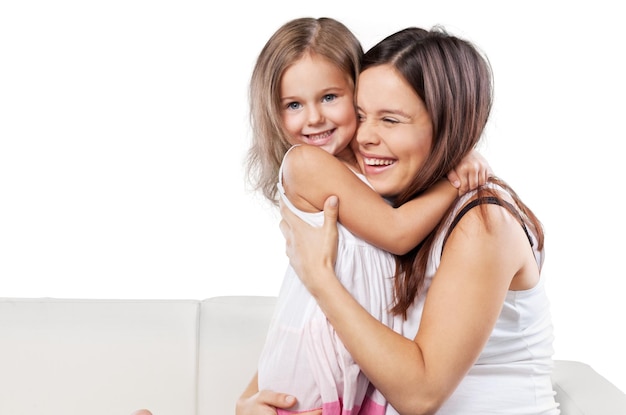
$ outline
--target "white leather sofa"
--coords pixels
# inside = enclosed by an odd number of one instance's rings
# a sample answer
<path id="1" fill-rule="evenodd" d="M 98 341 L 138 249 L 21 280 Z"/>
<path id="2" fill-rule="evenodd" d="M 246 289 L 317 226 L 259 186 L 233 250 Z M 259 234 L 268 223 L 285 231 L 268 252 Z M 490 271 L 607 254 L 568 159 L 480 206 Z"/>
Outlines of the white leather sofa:
<path id="1" fill-rule="evenodd" d="M 148 408 L 156 415 L 234 415 L 234 404 L 255 371 L 256 363 L 274 305 L 274 297 L 236 296 L 210 298 L 204 301 L 186 300 L 85 300 L 0 298 L 0 415 L 128 415 L 138 408 Z M 573 361 L 556 361 L 553 380 L 563 415 L 626 415 L 626 395 L 586 364 Z"/>

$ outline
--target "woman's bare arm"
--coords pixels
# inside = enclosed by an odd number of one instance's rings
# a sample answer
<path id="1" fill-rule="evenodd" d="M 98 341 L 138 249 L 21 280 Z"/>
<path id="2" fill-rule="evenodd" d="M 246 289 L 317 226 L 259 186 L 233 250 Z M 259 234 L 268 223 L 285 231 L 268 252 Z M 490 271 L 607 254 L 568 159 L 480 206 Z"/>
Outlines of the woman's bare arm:
<path id="1" fill-rule="evenodd" d="M 478 356 L 489 336 L 501 309 L 504 297 L 515 275 L 536 265 L 528 246 L 528 241 L 519 224 L 504 208 L 492 205 L 485 208 L 489 223 L 488 229 L 478 209 L 471 210 L 459 223 L 448 239 L 437 273 L 428 292 L 419 330 L 414 339 L 407 339 L 379 322 L 357 303 L 336 278 L 333 267 L 336 254 L 336 228 L 333 221 L 332 207 L 327 204 L 325 214 L 327 223 L 321 228 L 310 227 L 287 209 L 281 208 L 283 219 L 281 229 L 286 238 L 288 256 L 298 275 L 314 297 L 350 353 L 371 381 L 400 413 L 432 413 L 445 401 L 465 375 Z"/>

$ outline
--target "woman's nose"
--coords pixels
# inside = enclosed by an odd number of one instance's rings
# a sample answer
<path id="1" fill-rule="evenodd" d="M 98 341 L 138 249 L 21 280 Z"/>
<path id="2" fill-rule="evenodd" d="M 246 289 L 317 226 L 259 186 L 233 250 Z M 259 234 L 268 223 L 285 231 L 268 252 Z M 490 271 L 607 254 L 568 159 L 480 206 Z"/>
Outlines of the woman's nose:
<path id="1" fill-rule="evenodd" d="M 370 145 L 377 144 L 381 141 L 373 126 L 366 122 L 361 122 L 358 127 L 355 138 L 359 145 L 365 146 Z"/>

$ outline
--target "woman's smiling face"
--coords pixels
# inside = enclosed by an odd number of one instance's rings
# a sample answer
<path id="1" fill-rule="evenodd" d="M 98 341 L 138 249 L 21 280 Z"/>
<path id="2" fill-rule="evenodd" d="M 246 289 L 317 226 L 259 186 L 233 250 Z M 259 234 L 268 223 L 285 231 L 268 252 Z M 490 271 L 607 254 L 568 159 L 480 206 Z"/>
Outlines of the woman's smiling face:
<path id="1" fill-rule="evenodd" d="M 407 189 L 431 152 L 433 136 L 432 121 L 423 101 L 394 67 L 386 64 L 368 68 L 359 75 L 356 96 L 358 111 L 359 125 L 353 147 L 362 170 L 370 183 L 379 194 L 386 197 L 394 197 Z"/>

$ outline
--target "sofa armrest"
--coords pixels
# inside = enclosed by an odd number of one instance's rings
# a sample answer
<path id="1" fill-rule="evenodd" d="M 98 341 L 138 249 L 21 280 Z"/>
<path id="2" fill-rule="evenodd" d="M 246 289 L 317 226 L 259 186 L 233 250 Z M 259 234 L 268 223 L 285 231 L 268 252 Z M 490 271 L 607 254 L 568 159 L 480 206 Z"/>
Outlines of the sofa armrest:
<path id="1" fill-rule="evenodd" d="M 626 394 L 620 390 L 588 365 L 577 361 L 556 360 L 552 377 L 553 386 L 556 393 L 556 400 L 560 403 L 561 415 L 626 415 Z"/>

